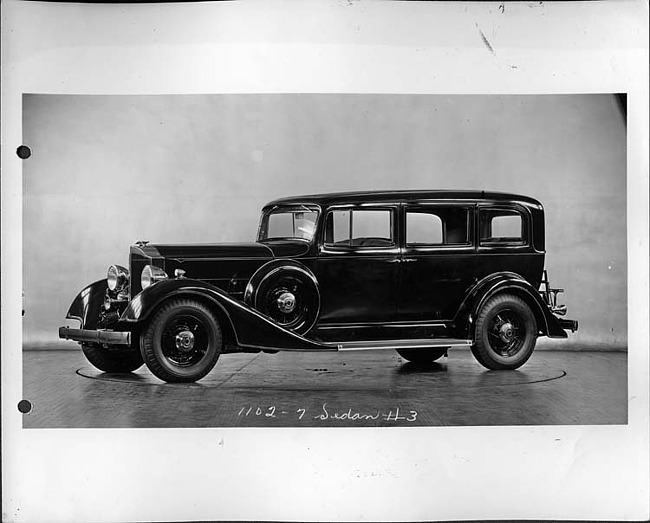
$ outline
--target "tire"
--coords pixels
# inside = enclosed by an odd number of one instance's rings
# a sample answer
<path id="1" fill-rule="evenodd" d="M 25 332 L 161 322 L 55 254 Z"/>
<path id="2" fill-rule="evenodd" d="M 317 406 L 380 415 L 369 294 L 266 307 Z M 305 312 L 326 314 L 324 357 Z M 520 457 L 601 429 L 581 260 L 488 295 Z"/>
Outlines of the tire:
<path id="1" fill-rule="evenodd" d="M 190 299 L 176 299 L 163 304 L 154 315 L 141 335 L 140 342 L 141 355 L 149 370 L 157 377 L 165 382 L 174 383 L 194 382 L 206 376 L 215 365 L 222 350 L 223 339 L 218 320 L 212 311 L 201 302 Z"/>
<path id="2" fill-rule="evenodd" d="M 535 317 L 529 306 L 519 297 L 507 294 L 502 294 L 489 299 L 480 312 L 477 318 L 474 343 L 471 350 L 478 362 L 485 367 L 491 370 L 513 370 L 522 366 L 530 357 L 535 347 L 538 331 Z"/>
<path id="3" fill-rule="evenodd" d="M 139 351 L 135 350 L 109 350 L 96 345 L 83 343 L 81 346 L 84 354 L 88 361 L 95 367 L 103 372 L 112 373 L 124 373 L 131 372 L 140 368 L 143 364 L 143 360 Z"/>
<path id="4" fill-rule="evenodd" d="M 294 266 L 279 266 L 260 276 L 254 275 L 251 279 L 251 291 L 246 294 L 245 299 L 247 303 L 279 325 L 298 334 L 306 334 L 316 322 L 320 308 L 320 293 L 314 276 L 306 269 Z"/>
<path id="5" fill-rule="evenodd" d="M 397 353 L 404 359 L 410 362 L 420 365 L 424 365 L 429 364 L 439 359 L 444 356 L 448 349 L 447 346 L 443 348 L 427 349 L 396 349 Z"/>

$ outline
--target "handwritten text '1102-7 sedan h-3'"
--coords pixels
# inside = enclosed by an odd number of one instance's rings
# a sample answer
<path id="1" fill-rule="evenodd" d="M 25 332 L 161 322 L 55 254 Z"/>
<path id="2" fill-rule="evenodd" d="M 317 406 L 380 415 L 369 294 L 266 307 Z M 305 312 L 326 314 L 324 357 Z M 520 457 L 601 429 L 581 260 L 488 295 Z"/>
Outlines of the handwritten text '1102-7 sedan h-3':
<path id="1" fill-rule="evenodd" d="M 275 200 L 263 207 L 256 243 L 169 245 L 138 242 L 130 248 L 128 268 L 111 264 L 106 277 L 84 288 L 72 303 L 66 318 L 79 320 L 80 328 L 60 327 L 59 337 L 79 341 L 87 360 L 104 372 L 130 372 L 145 364 L 154 375 L 167 382 L 193 382 L 209 374 L 222 354 L 249 352 L 305 351 L 320 352 L 394 348 L 406 360 L 426 364 L 444 356 L 451 347 L 469 347 L 480 364 L 489 369 L 517 369 L 531 357 L 538 336 L 567 338 L 566 330 L 576 331 L 578 321 L 563 319 L 567 307 L 557 304 L 558 289 L 551 288 L 546 275 L 544 210 L 539 201 L 524 196 L 476 191 L 377 191 L 300 196 Z"/>

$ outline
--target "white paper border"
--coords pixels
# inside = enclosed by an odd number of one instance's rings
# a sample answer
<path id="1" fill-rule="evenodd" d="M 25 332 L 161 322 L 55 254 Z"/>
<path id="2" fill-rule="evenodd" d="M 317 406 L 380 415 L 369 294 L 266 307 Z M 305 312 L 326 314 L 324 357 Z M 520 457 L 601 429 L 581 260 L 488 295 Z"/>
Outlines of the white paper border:
<path id="1" fill-rule="evenodd" d="M 647 4 L 642 2 L 516 3 L 497 3 L 319 2 L 120 5 L 75 5 L 9 1 L 2 5 L 2 434 L 3 519 L 8 521 L 225 520 L 391 520 L 552 518 L 557 519 L 648 519 L 648 91 Z M 623 426 L 477 427 L 386 429 L 250 429 L 24 430 L 16 406 L 22 391 L 20 308 L 22 254 L 21 163 L 14 152 L 21 141 L 21 94 L 26 93 L 241 93 L 245 92 L 448 93 L 523 93 L 628 92 L 629 425 Z M 493 51 L 481 40 L 482 31 Z"/>

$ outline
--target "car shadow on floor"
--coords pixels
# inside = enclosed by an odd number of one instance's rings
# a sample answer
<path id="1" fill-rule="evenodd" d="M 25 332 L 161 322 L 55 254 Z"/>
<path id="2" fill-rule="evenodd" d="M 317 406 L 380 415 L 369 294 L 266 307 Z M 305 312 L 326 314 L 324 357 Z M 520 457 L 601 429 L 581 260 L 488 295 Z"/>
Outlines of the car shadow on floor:
<path id="1" fill-rule="evenodd" d="M 397 373 L 406 375 L 411 374 L 425 374 L 446 373 L 448 369 L 446 364 L 442 364 L 437 362 L 422 363 L 406 362 L 397 369 Z"/>

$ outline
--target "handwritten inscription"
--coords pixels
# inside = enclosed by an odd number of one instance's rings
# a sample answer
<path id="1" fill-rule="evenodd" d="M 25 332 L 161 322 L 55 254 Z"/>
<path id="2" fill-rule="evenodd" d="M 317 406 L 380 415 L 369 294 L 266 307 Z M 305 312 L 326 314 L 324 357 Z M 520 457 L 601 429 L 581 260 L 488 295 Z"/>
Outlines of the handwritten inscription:
<path id="1" fill-rule="evenodd" d="M 381 420 L 388 422 L 396 422 L 403 421 L 409 423 L 416 422 L 418 414 L 416 410 L 405 410 L 398 407 L 385 411 L 380 410 L 363 412 L 350 408 L 342 410 L 329 408 L 326 402 L 318 409 L 309 412 L 307 408 L 287 409 L 278 408 L 276 405 L 266 406 L 245 406 L 240 409 L 237 415 L 239 417 L 290 418 L 294 418 L 299 421 L 306 419 L 312 419 L 322 421 L 328 420 L 369 421 Z"/>

